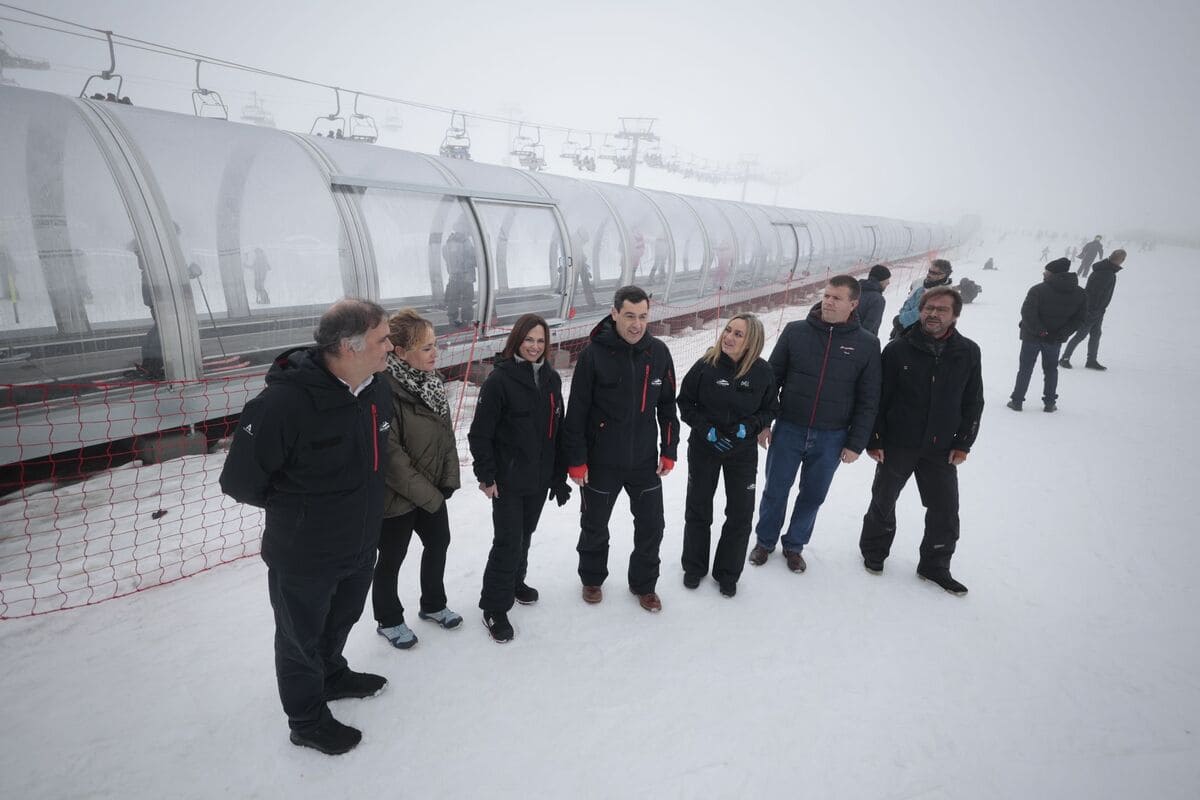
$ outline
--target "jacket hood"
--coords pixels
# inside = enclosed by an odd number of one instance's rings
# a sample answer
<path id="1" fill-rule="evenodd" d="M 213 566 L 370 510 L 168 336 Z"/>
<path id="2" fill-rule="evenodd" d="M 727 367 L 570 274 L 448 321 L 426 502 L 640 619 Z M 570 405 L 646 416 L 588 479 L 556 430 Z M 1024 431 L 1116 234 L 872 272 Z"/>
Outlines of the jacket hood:
<path id="1" fill-rule="evenodd" d="M 323 357 L 315 347 L 297 347 L 284 352 L 275 358 L 265 378 L 267 384 L 284 384 L 298 387 L 309 394 L 318 409 L 328 409 L 352 404 L 357 401 L 344 384 L 326 368 Z"/>
<path id="2" fill-rule="evenodd" d="M 610 315 L 600 321 L 593 329 L 590 335 L 590 341 L 610 347 L 627 349 L 639 352 L 648 349 L 650 345 L 650 335 L 648 329 L 637 343 L 632 345 L 623 339 L 616 331 L 615 322 Z"/>
<path id="3" fill-rule="evenodd" d="M 1092 271 L 1109 271 L 1113 273 L 1119 272 L 1124 267 L 1114 264 L 1107 258 L 1095 263 L 1092 267 Z"/>
<path id="4" fill-rule="evenodd" d="M 857 307 L 846 322 L 833 324 L 823 321 L 821 314 L 821 303 L 817 302 L 810 311 L 806 322 L 822 332 L 832 330 L 835 335 L 849 333 L 861 327 Z"/>
<path id="5" fill-rule="evenodd" d="M 882 293 L 883 290 L 878 281 L 870 278 L 860 279 L 860 292 L 867 292 Z"/>
<path id="6" fill-rule="evenodd" d="M 1068 273 L 1052 273 L 1044 279 L 1044 282 L 1058 292 L 1066 293 L 1070 293 L 1079 288 L 1078 277 L 1076 273 L 1066 272 Z"/>

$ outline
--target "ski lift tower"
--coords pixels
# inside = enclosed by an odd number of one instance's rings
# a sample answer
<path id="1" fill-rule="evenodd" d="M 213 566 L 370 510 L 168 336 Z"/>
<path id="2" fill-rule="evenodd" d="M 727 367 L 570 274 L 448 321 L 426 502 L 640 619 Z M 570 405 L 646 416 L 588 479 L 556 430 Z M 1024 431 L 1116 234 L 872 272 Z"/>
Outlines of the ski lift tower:
<path id="1" fill-rule="evenodd" d="M 49 61 L 22 56 L 10 50 L 0 32 L 0 85 L 17 85 L 16 81 L 5 77 L 3 73 L 5 69 L 46 70 L 50 69 Z"/>
<path id="2" fill-rule="evenodd" d="M 657 134 L 653 133 L 652 128 L 658 118 L 638 117 L 620 117 L 621 131 L 615 134 L 615 138 L 628 140 L 631 146 L 630 171 L 628 186 L 635 186 L 639 144 L 641 141 L 656 142 L 659 138 Z"/>

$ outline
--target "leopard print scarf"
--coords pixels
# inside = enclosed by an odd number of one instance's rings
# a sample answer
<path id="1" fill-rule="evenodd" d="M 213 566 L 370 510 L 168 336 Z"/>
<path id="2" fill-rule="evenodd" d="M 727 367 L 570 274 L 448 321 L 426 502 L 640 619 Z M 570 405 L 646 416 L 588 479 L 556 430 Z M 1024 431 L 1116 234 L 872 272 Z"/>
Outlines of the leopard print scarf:
<path id="1" fill-rule="evenodd" d="M 387 359 L 387 370 L 403 388 L 436 413 L 445 417 L 449 417 L 449 409 L 443 381 L 437 372 L 427 372 L 416 369 L 393 353 L 389 353 Z"/>

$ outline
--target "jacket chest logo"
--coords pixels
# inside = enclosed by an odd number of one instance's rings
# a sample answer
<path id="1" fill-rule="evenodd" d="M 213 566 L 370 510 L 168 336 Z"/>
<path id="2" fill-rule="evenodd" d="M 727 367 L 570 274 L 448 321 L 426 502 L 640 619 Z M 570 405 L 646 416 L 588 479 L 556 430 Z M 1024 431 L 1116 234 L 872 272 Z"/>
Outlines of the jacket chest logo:
<path id="1" fill-rule="evenodd" d="M 750 383 L 749 379 L 743 379 L 738 383 L 738 387 L 744 389 L 750 389 Z"/>
<path id="2" fill-rule="evenodd" d="M 723 378 L 716 380 L 716 386 L 727 387 L 731 385 L 729 381 Z"/>
<path id="3" fill-rule="evenodd" d="M 390 421 L 383 421 L 381 425 L 379 426 L 378 431 L 380 433 L 384 433 L 390 430 L 391 426 Z"/>
<path id="4" fill-rule="evenodd" d="M 654 378 L 650 383 L 651 386 L 657 387 L 662 385 L 662 378 Z"/>
<path id="5" fill-rule="evenodd" d="M 851 354 L 855 351 L 855 347 L 847 345 L 840 345 L 839 348 L 841 352 L 845 355 Z"/>

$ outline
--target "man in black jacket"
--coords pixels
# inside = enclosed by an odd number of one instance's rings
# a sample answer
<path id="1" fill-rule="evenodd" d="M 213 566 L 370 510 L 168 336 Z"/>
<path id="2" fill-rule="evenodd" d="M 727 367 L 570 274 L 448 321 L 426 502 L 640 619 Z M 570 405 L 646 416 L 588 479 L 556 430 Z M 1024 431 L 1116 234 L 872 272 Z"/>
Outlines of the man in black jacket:
<path id="1" fill-rule="evenodd" d="M 875 574 L 881 573 L 896 533 L 895 502 L 911 475 L 915 472 L 922 503 L 926 507 L 925 526 L 917 572 L 922 579 L 932 581 L 952 594 L 965 595 L 968 589 L 952 577 L 949 568 L 959 534 L 957 467 L 964 462 L 976 438 L 984 404 L 979 347 L 955 329 L 963 304 L 956 290 L 938 286 L 921 297 L 919 321 L 884 349 L 882 395 L 867 455 L 877 462 L 870 506 L 864 518 L 860 542 L 865 568 Z"/>
<path id="2" fill-rule="evenodd" d="M 1078 274 L 1080 278 L 1084 279 L 1088 278 L 1089 272 L 1093 267 L 1093 262 L 1098 258 L 1102 258 L 1104 253 L 1100 235 L 1096 235 L 1093 240 L 1084 244 L 1079 253 L 1079 257 L 1081 262 Z"/>
<path id="3" fill-rule="evenodd" d="M 584 601 L 594 604 L 602 601 L 601 586 L 608 575 L 609 517 L 622 488 L 629 496 L 634 519 L 634 548 L 629 560 L 628 584 L 646 611 L 661 611 L 661 601 L 655 591 L 660 566 L 659 552 L 664 526 L 661 478 L 670 473 L 676 460 L 679 426 L 675 408 L 675 374 L 668 346 L 648 333 L 650 297 L 638 286 L 624 286 L 615 293 L 611 314 L 596 326 L 575 367 L 563 431 L 569 477 L 581 488 L 581 533 L 577 548 Z"/>
<path id="4" fill-rule="evenodd" d="M 1029 290 L 1021 309 L 1020 333 L 1021 347 L 1016 383 L 1007 406 L 1012 410 L 1021 411 L 1035 364 L 1040 355 L 1044 376 L 1043 403 L 1045 412 L 1056 412 L 1059 353 L 1062 345 L 1072 333 L 1082 327 L 1087 317 L 1087 295 L 1078 284 L 1077 276 L 1069 272 L 1070 260 L 1064 257 L 1050 262 L 1045 267 L 1043 281 Z"/>
<path id="5" fill-rule="evenodd" d="M 872 266 L 866 279 L 860 280 L 860 294 L 858 308 L 858 315 L 862 328 L 877 336 L 883 317 L 886 305 L 886 301 L 883 294 L 890 282 L 891 274 L 889 268 L 881 264 Z"/>
<path id="6" fill-rule="evenodd" d="M 755 543 L 748 560 L 754 567 L 763 565 L 779 540 L 791 486 L 800 471 L 799 489 L 782 543 L 787 566 L 794 572 L 804 572 L 807 565 L 801 553 L 811 537 L 819 509 L 824 501 L 839 463 L 854 463 L 867 443 L 877 408 L 880 390 L 880 360 L 878 339 L 862 329 L 853 313 L 859 297 L 859 284 L 851 275 L 834 276 L 825 289 L 822 302 L 811 311 L 807 319 L 787 324 L 769 358 L 780 392 L 780 408 L 775 426 L 759 434 L 759 444 L 769 445 L 766 466 L 766 486 L 761 498 Z"/>
<path id="7" fill-rule="evenodd" d="M 295 348 L 278 356 L 266 376 L 266 388 L 244 407 L 220 479 L 221 490 L 235 500 L 266 509 L 261 556 L 268 566 L 268 586 L 275 617 L 275 660 L 279 693 L 291 730 L 291 742 L 334 755 L 357 746 L 362 733 L 333 719 L 326 702 L 342 698 L 374 696 L 387 684 L 382 676 L 350 671 L 342 651 L 351 628 L 360 617 L 371 582 L 383 511 L 385 448 L 392 415 L 388 386 L 374 374 L 384 368 L 391 347 L 386 312 L 373 302 L 344 298 L 323 314 L 315 332 L 316 348 Z"/>
<path id="8" fill-rule="evenodd" d="M 1086 285 L 1088 308 L 1087 319 L 1068 343 L 1059 364 L 1065 368 L 1072 368 L 1070 358 L 1075 349 L 1084 338 L 1089 338 L 1086 368 L 1102 371 L 1108 369 L 1099 363 L 1097 358 L 1103 320 L 1107 308 L 1111 301 L 1115 287 L 1116 273 L 1120 271 L 1126 258 L 1126 250 L 1118 249 L 1113 251 L 1109 258 L 1096 263 Z"/>

